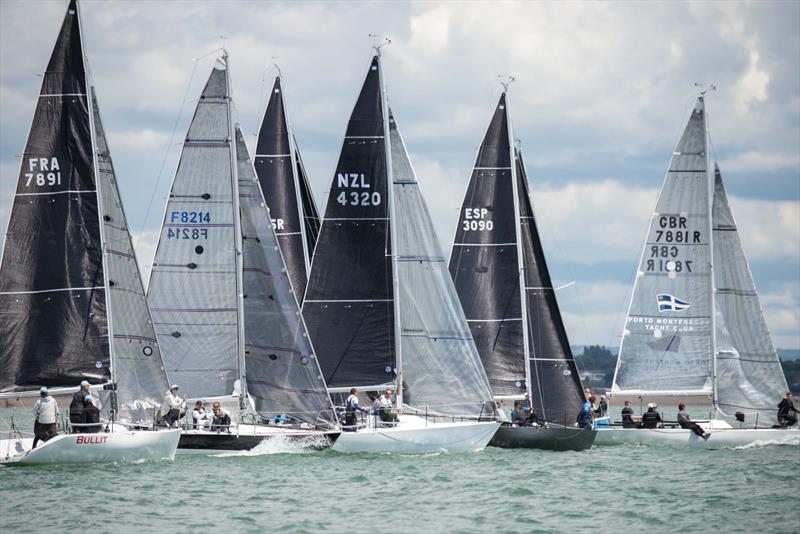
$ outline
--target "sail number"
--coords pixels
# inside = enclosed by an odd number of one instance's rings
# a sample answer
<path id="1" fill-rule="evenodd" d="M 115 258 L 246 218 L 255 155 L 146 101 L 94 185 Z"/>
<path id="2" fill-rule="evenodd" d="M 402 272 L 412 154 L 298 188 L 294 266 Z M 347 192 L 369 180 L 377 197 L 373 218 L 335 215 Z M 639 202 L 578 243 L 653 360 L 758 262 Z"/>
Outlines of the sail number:
<path id="1" fill-rule="evenodd" d="M 358 191 L 342 191 L 337 195 L 336 199 L 339 204 L 343 206 L 377 206 L 381 204 L 381 194 L 378 192 Z M 365 177 L 363 173 L 337 173 L 337 187 L 351 189 L 370 189 L 370 184 L 366 182 Z"/>
<path id="2" fill-rule="evenodd" d="M 682 260 L 676 259 L 679 254 L 679 247 L 666 245 L 655 245 L 650 247 L 650 256 L 646 264 L 646 272 L 652 272 L 657 271 L 662 272 L 666 271 L 679 273 L 684 271 L 688 272 L 692 272 L 692 260 Z"/>
<path id="3" fill-rule="evenodd" d="M 37 157 L 33 158 L 28 158 L 28 172 L 24 173 L 26 181 L 25 187 L 31 187 L 33 184 L 40 187 L 45 186 L 50 186 L 61 185 L 62 179 L 60 169 L 60 165 L 56 157 L 49 158 L 47 157 Z"/>
<path id="4" fill-rule="evenodd" d="M 212 220 L 210 212 L 194 211 L 172 211 L 169 215 L 169 220 L 170 224 L 178 225 L 182 224 L 195 225 L 209 224 Z M 186 239 L 195 240 L 208 238 L 208 230 L 205 228 L 175 228 L 169 227 L 167 235 L 167 239 Z"/>
<path id="5" fill-rule="evenodd" d="M 199 229 L 197 228 L 169 228 L 167 236 L 168 239 L 190 239 L 194 240 L 201 239 L 208 239 L 208 230 L 204 228 Z"/>
<path id="6" fill-rule="evenodd" d="M 488 208 L 465 208 L 465 220 L 462 221 L 462 231 L 493 231 L 493 221 L 486 218 L 489 212 Z"/>
<path id="7" fill-rule="evenodd" d="M 687 218 L 683 216 L 660 216 L 658 222 L 658 229 L 656 229 L 656 242 L 660 243 L 664 242 L 669 243 L 685 243 L 700 244 L 701 231 L 690 231 L 687 229 Z"/>

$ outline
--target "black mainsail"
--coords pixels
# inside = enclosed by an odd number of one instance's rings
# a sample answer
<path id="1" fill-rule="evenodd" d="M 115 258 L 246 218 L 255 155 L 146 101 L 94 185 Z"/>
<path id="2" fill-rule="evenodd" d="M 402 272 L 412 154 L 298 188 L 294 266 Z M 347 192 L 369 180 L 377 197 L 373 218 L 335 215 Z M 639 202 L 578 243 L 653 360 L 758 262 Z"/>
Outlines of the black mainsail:
<path id="1" fill-rule="evenodd" d="M 82 49 L 77 2 L 71 1 L 46 72 L 23 159 L 0 268 L 0 392 L 29 393 L 43 385 L 58 389 L 77 386 L 81 379 L 102 387 L 103 411 L 114 410 L 122 421 L 147 421 L 168 385 L 144 292 L 93 87 L 87 81 L 86 63 Z"/>
<path id="2" fill-rule="evenodd" d="M 294 136 L 291 131 L 285 107 L 280 75 L 275 79 L 271 94 L 260 128 L 256 145 L 255 168 L 266 202 L 270 209 L 270 215 L 296 295 L 298 302 L 302 303 L 314 245 L 319 231 L 319 218 Z"/>
<path id="3" fill-rule="evenodd" d="M 521 399 L 528 395 L 538 415 L 558 422 L 575 412 L 582 397 L 582 388 L 571 352 L 540 242 L 529 194 L 526 173 L 521 153 L 513 147 L 506 93 L 502 93 L 480 148 L 464 201 L 450 261 L 450 271 L 489 379 L 495 398 Z"/>
<path id="4" fill-rule="evenodd" d="M 375 56 L 372 60 L 365 80 L 349 121 L 315 250 L 303 307 L 303 313 L 328 388 L 378 385 L 394 381 L 395 339 L 394 298 L 388 198 L 388 178 L 379 57 Z"/>

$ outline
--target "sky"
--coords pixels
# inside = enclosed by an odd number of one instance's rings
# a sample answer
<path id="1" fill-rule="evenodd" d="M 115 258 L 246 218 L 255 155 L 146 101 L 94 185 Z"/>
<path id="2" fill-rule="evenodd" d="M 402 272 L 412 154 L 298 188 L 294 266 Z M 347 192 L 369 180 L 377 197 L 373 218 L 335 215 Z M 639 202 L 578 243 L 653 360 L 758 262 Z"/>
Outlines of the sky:
<path id="1" fill-rule="evenodd" d="M 168 193 L 191 114 L 220 45 L 230 50 L 234 102 L 251 150 L 278 63 L 283 76 L 284 98 L 318 205 L 324 208 L 348 118 L 372 55 L 370 32 L 391 38 L 392 44 L 382 49 L 384 74 L 391 104 L 428 203 L 440 241 L 448 254 L 476 152 L 500 93 L 498 75 L 514 75 L 508 101 L 515 134 L 523 148 L 543 245 L 555 286 L 576 282 L 557 293 L 572 344 L 618 345 L 643 240 L 673 148 L 686 123 L 697 93 L 696 83 L 713 83 L 718 89 L 706 96 L 712 142 L 773 338 L 780 349 L 800 347 L 800 1 L 753 2 L 322 2 L 83 0 L 81 7 L 89 63 L 137 254 L 147 280 Z M 23 150 L 45 68 L 67 5 L 63 0 L 0 0 L 0 232 L 4 237 Z"/>

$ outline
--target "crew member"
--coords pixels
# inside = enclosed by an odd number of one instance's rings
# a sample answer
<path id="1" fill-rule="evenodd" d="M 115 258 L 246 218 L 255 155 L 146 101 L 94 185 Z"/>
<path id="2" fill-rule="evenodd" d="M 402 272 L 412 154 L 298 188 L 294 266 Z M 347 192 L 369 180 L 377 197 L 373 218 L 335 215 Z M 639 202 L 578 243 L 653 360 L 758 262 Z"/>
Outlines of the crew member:
<path id="1" fill-rule="evenodd" d="M 90 385 L 88 381 L 84 380 L 81 381 L 79 390 L 74 394 L 69 409 L 70 423 L 77 424 L 81 424 L 83 420 L 83 408 L 86 395 L 90 394 Z M 72 427 L 70 431 L 74 433 L 81 432 L 79 425 L 78 427 Z"/>
<path id="2" fill-rule="evenodd" d="M 705 440 L 707 440 L 710 434 L 704 431 L 700 425 L 692 421 L 686 411 L 686 405 L 683 403 L 679 403 L 679 411 L 677 417 L 678 424 L 682 428 L 689 429 L 697 435 Z"/>
<path id="3" fill-rule="evenodd" d="M 97 433 L 100 429 L 100 409 L 93 403 L 94 399 L 91 394 L 84 397 L 83 412 L 83 416 L 82 423 L 85 425 L 81 427 L 80 432 L 85 433 Z"/>
<path id="4" fill-rule="evenodd" d="M 46 442 L 57 434 L 56 424 L 58 415 L 60 415 L 56 401 L 49 393 L 47 387 L 40 387 L 40 399 L 37 400 L 34 406 L 34 413 L 35 417 L 34 428 L 34 439 L 32 448 L 36 448 L 38 441 Z"/>
<path id="5" fill-rule="evenodd" d="M 347 399 L 345 405 L 345 423 L 341 430 L 355 432 L 357 429 L 356 411 L 366 412 L 370 411 L 359 403 L 357 393 L 358 393 L 357 388 L 351 388 L 349 397 Z"/>
<path id="6" fill-rule="evenodd" d="M 793 396 L 791 392 L 787 392 L 786 397 L 778 405 L 778 423 L 783 427 L 790 427 L 797 424 L 797 415 L 794 413 L 800 413 L 795 407 L 793 403 Z"/>
<path id="7" fill-rule="evenodd" d="M 199 430 L 204 428 L 208 424 L 209 416 L 205 408 L 205 406 L 202 400 L 198 400 L 195 404 L 194 408 L 192 412 L 193 428 Z"/>
<path id="8" fill-rule="evenodd" d="M 649 429 L 658 428 L 663 428 L 663 423 L 660 414 L 656 411 L 657 407 L 657 403 L 649 403 L 647 412 L 642 415 L 641 420 L 640 427 Z"/>
<path id="9" fill-rule="evenodd" d="M 213 403 L 212 407 L 213 417 L 210 430 L 218 432 L 223 431 L 230 433 L 231 420 L 230 414 L 222 408 L 219 401 Z"/>
<path id="10" fill-rule="evenodd" d="M 388 387 L 378 400 L 378 414 L 382 422 L 397 423 L 399 418 L 395 412 L 395 406 L 392 398 L 393 390 Z"/>
<path id="11" fill-rule="evenodd" d="M 636 423 L 631 401 L 627 400 L 624 402 L 624 406 L 621 411 L 622 417 L 622 424 L 623 428 L 636 428 Z"/>
<path id="12" fill-rule="evenodd" d="M 579 427 L 586 429 L 592 429 L 592 416 L 593 410 L 592 406 L 596 399 L 593 395 L 588 397 L 587 397 L 580 410 L 577 419 L 577 423 Z"/>
<path id="13" fill-rule="evenodd" d="M 185 402 L 187 397 L 179 397 L 179 389 L 178 385 L 173 385 L 163 400 L 160 411 L 161 416 L 164 422 L 171 428 L 175 422 L 185 416 L 186 410 Z"/>

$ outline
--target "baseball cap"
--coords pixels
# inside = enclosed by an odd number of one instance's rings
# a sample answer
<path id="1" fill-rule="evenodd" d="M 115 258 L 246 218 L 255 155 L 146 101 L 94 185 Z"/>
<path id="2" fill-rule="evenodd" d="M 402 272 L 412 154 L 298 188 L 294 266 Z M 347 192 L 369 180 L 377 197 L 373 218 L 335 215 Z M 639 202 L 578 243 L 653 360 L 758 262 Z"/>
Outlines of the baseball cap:
<path id="1" fill-rule="evenodd" d="M 82 380 L 80 384 L 80 386 L 90 386 L 90 383 L 88 381 L 84 380 Z"/>
<path id="2" fill-rule="evenodd" d="M 44 386 L 43 385 L 40 389 L 40 393 L 42 396 L 46 396 L 48 393 L 48 388 Z"/>
<path id="3" fill-rule="evenodd" d="M 170 391 L 171 390 L 179 389 L 179 386 L 175 384 L 174 384 L 170 387 Z"/>

